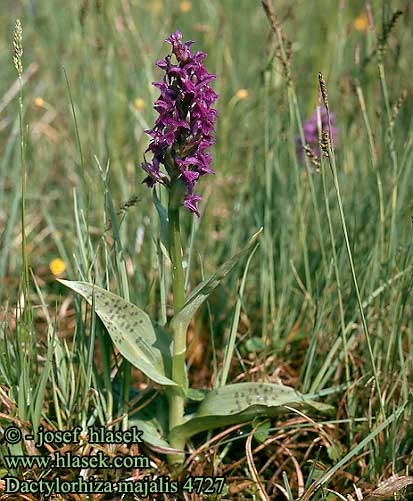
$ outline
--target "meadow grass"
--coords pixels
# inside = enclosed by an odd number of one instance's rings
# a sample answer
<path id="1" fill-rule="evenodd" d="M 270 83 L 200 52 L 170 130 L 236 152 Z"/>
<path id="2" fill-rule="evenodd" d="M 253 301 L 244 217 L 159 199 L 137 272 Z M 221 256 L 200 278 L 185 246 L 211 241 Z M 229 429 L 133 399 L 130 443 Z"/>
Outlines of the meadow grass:
<path id="1" fill-rule="evenodd" d="M 15 422 L 28 431 L 41 424 L 53 430 L 97 424 L 127 426 L 129 419 L 155 397 L 145 378 L 114 352 L 108 334 L 94 312 L 57 282 L 49 266 L 56 257 L 64 262 L 63 278 L 93 282 L 137 304 L 164 325 L 172 313 L 170 266 L 159 239 L 160 225 L 150 191 L 141 183 L 145 175 L 139 167 L 149 140 L 143 130 L 152 127 L 157 90 L 150 84 L 160 76 L 153 63 L 165 54 L 164 39 L 177 28 L 209 54 L 205 64 L 217 77 L 213 88 L 219 93 L 216 144 L 212 150 L 215 176 L 199 181 L 204 200 L 199 221 L 185 214 L 180 225 L 187 248 L 185 288 L 190 289 L 232 255 L 263 225 L 263 235 L 254 255 L 224 281 L 190 325 L 190 379 L 197 388 L 211 388 L 227 382 L 265 381 L 285 383 L 336 407 L 332 418 L 296 414 L 194 436 L 186 464 L 186 474 L 226 476 L 227 489 L 222 499 L 357 499 L 356 487 L 365 494 L 393 475 L 411 475 L 413 459 L 412 408 L 413 337 L 412 306 L 412 172 L 413 150 L 410 52 L 412 11 L 403 0 L 362 2 L 275 1 L 274 19 L 257 0 L 192 1 L 164 0 L 128 0 L 59 2 L 25 1 L 7 3 L 1 14 L 0 149 L 0 430 Z M 302 124 L 319 104 L 319 71 L 327 86 L 329 110 L 334 111 L 339 132 L 335 152 L 327 143 L 318 173 L 297 154 L 296 136 L 303 136 Z M 15 19 L 23 24 L 23 70 L 20 84 L 11 57 Z M 0 456 L 36 452 L 31 440 L 12 447 L 0 442 Z M 148 450 L 154 471 L 167 472 L 165 456 Z M 402 490 L 394 495 L 407 500 L 412 491 Z"/>

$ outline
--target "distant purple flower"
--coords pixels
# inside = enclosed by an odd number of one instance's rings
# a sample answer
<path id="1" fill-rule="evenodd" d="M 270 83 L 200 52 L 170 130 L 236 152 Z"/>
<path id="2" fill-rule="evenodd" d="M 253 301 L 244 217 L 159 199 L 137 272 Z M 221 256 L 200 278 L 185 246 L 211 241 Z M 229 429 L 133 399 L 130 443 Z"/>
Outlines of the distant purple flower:
<path id="1" fill-rule="evenodd" d="M 318 157 L 320 157 L 320 152 L 317 119 L 317 113 L 316 110 L 310 120 L 305 120 L 303 123 L 303 128 L 305 143 L 303 146 L 300 136 L 296 136 L 295 140 L 297 147 L 297 152 L 302 160 L 304 160 L 304 146 L 308 144 L 311 148 L 314 154 Z M 337 136 L 338 130 L 335 126 L 335 114 L 330 111 L 330 117 L 333 146 L 337 146 Z M 322 131 L 328 130 L 328 117 L 326 107 L 321 107 L 320 110 Z"/>
<path id="2" fill-rule="evenodd" d="M 162 81 L 153 83 L 161 92 L 154 106 L 159 115 L 152 130 L 145 131 L 152 139 L 147 150 L 154 154 L 151 162 L 144 161 L 141 166 L 148 175 L 144 181 L 151 188 L 158 182 L 170 187 L 174 182 L 183 182 L 186 189 L 183 205 L 200 217 L 197 204 L 202 198 L 193 191 L 199 177 L 214 172 L 210 167 L 211 156 L 206 150 L 216 142 L 214 138 L 216 111 L 212 106 L 218 96 L 208 84 L 217 76 L 208 72 L 202 62 L 207 54 L 203 52 L 190 53 L 191 40 L 182 44 L 182 32 L 176 31 L 165 40 L 172 46 L 172 53 L 155 64 L 166 73 Z M 171 61 L 174 54 L 177 63 Z"/>

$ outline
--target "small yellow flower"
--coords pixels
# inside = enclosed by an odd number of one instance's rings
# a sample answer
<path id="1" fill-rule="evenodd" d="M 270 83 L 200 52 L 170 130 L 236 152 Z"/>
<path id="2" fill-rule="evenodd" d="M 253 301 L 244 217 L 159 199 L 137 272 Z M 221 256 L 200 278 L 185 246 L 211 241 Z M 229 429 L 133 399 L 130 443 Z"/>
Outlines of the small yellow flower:
<path id="1" fill-rule="evenodd" d="M 62 275 L 66 269 L 66 266 L 63 260 L 59 258 L 55 258 L 49 263 L 49 267 L 53 275 L 58 276 Z"/>
<path id="2" fill-rule="evenodd" d="M 180 5 L 180 9 L 182 13 L 187 13 L 191 11 L 192 7 L 192 5 L 190 1 L 188 0 L 183 0 Z"/>
<path id="3" fill-rule="evenodd" d="M 35 106 L 42 108 L 45 106 L 45 102 L 43 98 L 41 97 L 36 97 L 34 101 Z"/>
<path id="4" fill-rule="evenodd" d="M 367 14 L 362 14 L 355 19 L 354 24 L 354 28 L 358 31 L 364 31 L 367 29 L 368 25 L 368 19 L 366 15 Z"/>
<path id="5" fill-rule="evenodd" d="M 144 109 L 145 104 L 144 100 L 141 98 L 136 98 L 134 102 L 135 109 L 138 111 L 142 111 L 143 107 Z"/>
<path id="6" fill-rule="evenodd" d="M 241 100 L 248 98 L 249 94 L 248 90 L 241 88 L 243 89 L 239 89 L 236 93 L 236 97 Z"/>

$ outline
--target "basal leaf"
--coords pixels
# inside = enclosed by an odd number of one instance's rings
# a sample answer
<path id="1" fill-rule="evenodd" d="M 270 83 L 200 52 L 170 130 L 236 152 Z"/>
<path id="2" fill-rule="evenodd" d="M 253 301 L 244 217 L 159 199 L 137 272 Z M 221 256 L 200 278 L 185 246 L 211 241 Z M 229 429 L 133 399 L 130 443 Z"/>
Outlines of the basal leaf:
<path id="1" fill-rule="evenodd" d="M 178 386 L 168 377 L 171 373 L 171 365 L 170 338 L 163 330 L 154 328 L 148 315 L 135 305 L 116 295 L 102 288 L 83 282 L 58 280 L 64 285 L 81 295 L 91 305 L 93 294 L 95 311 L 105 326 L 113 342 L 123 356 L 133 365 L 139 369 L 152 380 L 158 384 L 170 386 Z"/>
<path id="2" fill-rule="evenodd" d="M 262 231 L 262 227 L 259 231 L 254 234 L 246 246 L 240 251 L 219 267 L 217 271 L 197 286 L 188 297 L 185 302 L 183 307 L 171 321 L 176 325 L 181 325 L 182 328 L 186 330 L 191 319 L 197 310 L 219 284 L 224 277 L 229 274 L 238 262 L 258 239 Z"/>
<path id="3" fill-rule="evenodd" d="M 197 411 L 191 415 L 185 423 L 174 428 L 171 432 L 170 437 L 183 437 L 187 438 L 199 432 L 215 428 L 249 421 L 259 416 L 264 417 L 269 417 L 286 412 L 291 408 L 300 410 L 330 413 L 333 408 L 328 405 L 317 402 L 306 396 L 302 395 L 292 388 L 287 386 L 268 383 L 241 383 L 221 387 L 210 392 L 200 404 Z"/>
<path id="4" fill-rule="evenodd" d="M 136 426 L 139 430 L 143 432 L 142 437 L 145 443 L 149 445 L 158 452 L 166 454 L 175 454 L 180 451 L 173 449 L 164 437 L 162 431 L 161 433 L 160 427 L 155 418 L 150 420 L 136 419 L 129 419 L 129 426 Z"/>
<path id="5" fill-rule="evenodd" d="M 141 409 L 137 412 L 132 408 L 133 417 L 129 418 L 129 426 L 133 425 L 143 432 L 143 439 L 145 443 L 158 452 L 165 454 L 175 454 L 182 452 L 171 447 L 167 440 L 169 415 L 168 410 L 168 404 L 167 397 L 163 394 L 158 393 L 153 400 L 153 394 L 148 394 L 146 398 L 148 399 L 146 403 L 139 402 L 136 405 Z"/>
<path id="6" fill-rule="evenodd" d="M 331 410 L 330 406 L 316 402 L 301 394 L 294 389 L 288 386 L 272 383 L 239 383 L 225 386 L 210 392 L 201 403 L 197 411 L 198 416 L 220 415 L 235 414 L 245 411 L 253 405 L 260 405 L 268 407 L 295 404 L 303 404 L 316 410 L 321 411 Z"/>

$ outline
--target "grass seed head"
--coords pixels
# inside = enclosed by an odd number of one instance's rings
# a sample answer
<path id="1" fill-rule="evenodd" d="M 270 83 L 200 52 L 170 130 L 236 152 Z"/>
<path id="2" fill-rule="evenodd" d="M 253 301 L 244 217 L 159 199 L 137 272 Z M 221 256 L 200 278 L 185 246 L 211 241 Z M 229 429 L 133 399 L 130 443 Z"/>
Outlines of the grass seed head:
<path id="1" fill-rule="evenodd" d="M 384 52 L 387 45 L 388 40 L 389 36 L 393 30 L 399 18 L 404 12 L 400 10 L 396 10 L 392 15 L 389 21 L 383 23 L 382 32 L 378 39 L 378 51 Z"/>
<path id="2" fill-rule="evenodd" d="M 20 78 L 23 72 L 22 57 L 23 53 L 22 38 L 22 28 L 21 23 L 18 18 L 15 23 L 15 27 L 13 39 L 13 63 Z"/>
<path id="3" fill-rule="evenodd" d="M 306 155 L 309 159 L 312 164 L 315 168 L 317 172 L 319 172 L 320 162 L 320 161 L 318 157 L 314 152 L 310 146 L 308 144 L 304 146 L 304 150 Z"/>
<path id="4" fill-rule="evenodd" d="M 271 26 L 274 32 L 278 27 L 278 21 L 274 12 L 272 4 L 270 0 L 262 0 L 262 4 L 267 17 L 269 19 Z"/>
<path id="5" fill-rule="evenodd" d="M 80 6 L 79 11 L 79 21 L 82 27 L 84 25 L 86 18 L 89 12 L 89 0 L 83 0 Z"/>
<path id="6" fill-rule="evenodd" d="M 329 131 L 327 130 L 323 130 L 322 132 L 322 136 L 320 145 L 325 157 L 328 158 L 329 158 L 330 145 L 330 138 Z"/>
<path id="7" fill-rule="evenodd" d="M 318 75 L 319 81 L 320 89 L 324 105 L 328 112 L 329 108 L 328 99 L 328 95 L 326 83 L 324 78 L 321 72 L 320 71 Z"/>
<path id="8" fill-rule="evenodd" d="M 403 104 L 406 99 L 408 94 L 406 90 L 404 90 L 392 107 L 392 114 L 391 119 L 392 125 L 398 116 L 401 108 Z"/>

